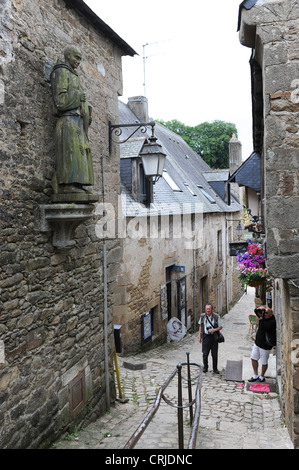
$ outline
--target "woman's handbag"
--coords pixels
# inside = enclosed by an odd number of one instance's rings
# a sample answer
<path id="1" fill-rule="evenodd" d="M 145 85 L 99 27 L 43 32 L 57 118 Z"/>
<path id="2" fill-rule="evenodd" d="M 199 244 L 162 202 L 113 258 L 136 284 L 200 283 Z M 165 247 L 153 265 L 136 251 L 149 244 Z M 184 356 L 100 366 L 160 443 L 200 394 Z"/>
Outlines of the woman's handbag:
<path id="1" fill-rule="evenodd" d="M 215 341 L 219 343 L 225 342 L 225 338 L 224 337 L 220 331 L 218 331 L 213 333 Z M 212 327 L 213 329 L 214 327 L 210 320 L 209 319 L 207 315 L 206 318 L 207 318 L 209 322 Z"/>

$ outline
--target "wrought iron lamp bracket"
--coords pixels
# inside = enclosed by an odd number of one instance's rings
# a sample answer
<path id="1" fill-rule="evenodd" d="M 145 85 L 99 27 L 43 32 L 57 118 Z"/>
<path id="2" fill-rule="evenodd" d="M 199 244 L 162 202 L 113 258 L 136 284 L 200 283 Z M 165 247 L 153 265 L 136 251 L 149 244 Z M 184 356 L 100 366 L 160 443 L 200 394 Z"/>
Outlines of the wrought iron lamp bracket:
<path id="1" fill-rule="evenodd" d="M 112 124 L 109 120 L 109 153 L 111 153 L 112 143 L 113 142 L 118 144 L 122 144 L 126 142 L 139 130 L 143 133 L 146 133 L 149 126 L 152 128 L 152 137 L 154 134 L 154 130 L 155 122 L 151 121 L 147 123 L 122 124 Z M 114 140 L 113 137 L 114 135 L 118 137 L 122 135 L 122 128 L 132 128 L 134 127 L 135 128 L 131 133 L 129 136 L 122 140 Z"/>

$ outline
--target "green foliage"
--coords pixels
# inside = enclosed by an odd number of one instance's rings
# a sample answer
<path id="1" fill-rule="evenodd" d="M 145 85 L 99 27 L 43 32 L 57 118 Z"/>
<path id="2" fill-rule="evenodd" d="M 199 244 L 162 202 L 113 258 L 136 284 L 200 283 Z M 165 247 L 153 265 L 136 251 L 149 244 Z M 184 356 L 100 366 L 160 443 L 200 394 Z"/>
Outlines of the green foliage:
<path id="1" fill-rule="evenodd" d="M 229 143 L 234 133 L 237 137 L 237 130 L 235 124 L 217 120 L 213 121 L 212 123 L 204 122 L 194 127 L 188 126 L 176 120 L 166 121 L 158 120 L 158 122 L 182 137 L 193 150 L 200 155 L 209 166 L 214 169 L 224 169 L 229 167 Z"/>

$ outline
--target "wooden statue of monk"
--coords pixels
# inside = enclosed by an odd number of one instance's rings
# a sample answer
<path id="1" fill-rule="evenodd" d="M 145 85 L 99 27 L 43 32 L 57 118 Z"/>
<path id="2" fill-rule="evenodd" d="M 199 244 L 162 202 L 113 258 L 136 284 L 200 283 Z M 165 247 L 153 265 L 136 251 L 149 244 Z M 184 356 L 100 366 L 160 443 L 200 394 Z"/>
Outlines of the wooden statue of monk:
<path id="1" fill-rule="evenodd" d="M 77 73 L 75 70 L 79 65 L 82 57 L 79 49 L 73 45 L 65 49 L 64 54 L 64 62 L 55 64 L 51 73 L 51 82 L 52 94 L 56 113 L 58 120 L 56 125 L 55 136 L 56 172 L 53 178 L 53 183 L 54 193 L 68 193 L 85 191 L 84 186 L 89 186 L 94 184 L 94 179 L 92 165 L 92 160 L 88 135 L 88 129 L 91 122 L 91 109 L 86 100 L 86 95 L 83 90 Z"/>

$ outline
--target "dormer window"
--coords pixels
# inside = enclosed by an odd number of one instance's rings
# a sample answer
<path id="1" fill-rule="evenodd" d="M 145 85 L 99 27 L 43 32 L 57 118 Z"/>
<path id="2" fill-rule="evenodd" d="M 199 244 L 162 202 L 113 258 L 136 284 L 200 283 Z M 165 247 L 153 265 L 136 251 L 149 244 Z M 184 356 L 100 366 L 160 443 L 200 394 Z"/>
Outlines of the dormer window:
<path id="1" fill-rule="evenodd" d="M 151 180 L 145 176 L 144 169 L 140 158 L 131 158 L 132 182 L 132 194 L 139 203 L 143 204 L 148 208 L 153 201 L 153 188 L 152 190 L 153 185 Z"/>
<path id="2" fill-rule="evenodd" d="M 144 169 L 142 163 L 139 163 L 138 166 L 139 191 L 138 203 L 139 202 L 143 204 L 148 208 L 152 201 L 153 203 L 152 196 L 152 182 L 145 176 Z"/>

